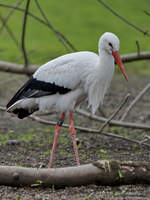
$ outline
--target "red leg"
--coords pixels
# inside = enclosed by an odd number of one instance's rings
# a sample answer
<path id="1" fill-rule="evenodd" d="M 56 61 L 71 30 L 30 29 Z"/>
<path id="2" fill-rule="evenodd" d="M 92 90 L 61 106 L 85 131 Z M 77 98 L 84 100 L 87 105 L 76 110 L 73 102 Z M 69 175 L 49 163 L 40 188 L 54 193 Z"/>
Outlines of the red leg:
<path id="1" fill-rule="evenodd" d="M 47 167 L 52 168 L 54 157 L 56 146 L 59 133 L 61 129 L 61 127 L 63 123 L 65 117 L 65 113 L 62 113 L 61 118 L 56 125 L 55 129 L 54 140 L 53 141 L 53 145 L 51 153 L 50 161 L 49 162 L 49 166 Z"/>
<path id="2" fill-rule="evenodd" d="M 70 128 L 69 126 L 70 130 L 70 133 L 72 137 L 73 146 L 75 154 L 77 166 L 79 166 L 80 165 L 79 158 L 78 150 L 75 137 L 75 132 L 73 120 L 73 112 L 70 112 Z"/>

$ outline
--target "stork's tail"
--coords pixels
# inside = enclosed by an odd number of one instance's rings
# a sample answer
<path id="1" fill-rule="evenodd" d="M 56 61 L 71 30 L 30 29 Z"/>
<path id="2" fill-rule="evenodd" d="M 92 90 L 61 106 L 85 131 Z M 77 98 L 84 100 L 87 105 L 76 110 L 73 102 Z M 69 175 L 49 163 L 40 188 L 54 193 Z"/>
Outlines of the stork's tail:
<path id="1" fill-rule="evenodd" d="M 17 115 L 18 118 L 22 119 L 30 115 L 34 112 L 38 110 L 38 109 L 39 108 L 35 107 L 31 109 L 30 107 L 30 109 L 26 107 L 22 107 L 21 104 L 23 100 L 20 100 L 18 101 L 9 107 L 8 107 L 6 111 L 10 113 L 12 113 L 16 115 Z"/>

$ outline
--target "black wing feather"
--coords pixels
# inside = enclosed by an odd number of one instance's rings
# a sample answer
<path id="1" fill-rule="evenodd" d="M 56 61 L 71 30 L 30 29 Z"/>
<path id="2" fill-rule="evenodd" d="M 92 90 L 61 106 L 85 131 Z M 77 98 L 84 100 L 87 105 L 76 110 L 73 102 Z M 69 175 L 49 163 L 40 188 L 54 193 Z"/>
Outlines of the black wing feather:
<path id="1" fill-rule="evenodd" d="M 9 102 L 6 107 L 8 108 L 9 107 L 15 103 L 17 101 L 24 98 L 35 98 L 50 95 L 58 93 L 61 94 L 65 94 L 72 90 L 68 88 L 65 88 L 62 86 L 55 85 L 55 83 L 50 83 L 38 80 L 34 79 L 36 78 L 31 77 L 18 91 L 14 96 Z"/>

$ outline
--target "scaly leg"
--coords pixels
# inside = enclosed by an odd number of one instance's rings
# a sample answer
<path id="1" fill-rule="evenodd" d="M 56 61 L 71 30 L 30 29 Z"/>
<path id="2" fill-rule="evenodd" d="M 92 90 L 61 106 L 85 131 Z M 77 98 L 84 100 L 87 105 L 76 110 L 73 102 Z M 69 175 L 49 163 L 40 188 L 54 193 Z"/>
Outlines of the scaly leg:
<path id="1" fill-rule="evenodd" d="M 79 166 L 80 165 L 79 158 L 78 150 L 75 137 L 75 132 L 73 120 L 73 112 L 70 112 L 70 124 L 69 129 L 70 127 L 70 133 L 72 137 L 73 146 L 75 154 L 77 166 Z"/>
<path id="2" fill-rule="evenodd" d="M 59 133 L 61 129 L 61 127 L 64 121 L 65 115 L 65 113 L 62 113 L 61 118 L 57 123 L 55 128 L 55 132 L 54 136 L 53 145 L 51 153 L 50 161 L 49 162 L 49 166 L 47 167 L 52 168 L 54 157 L 56 146 Z"/>

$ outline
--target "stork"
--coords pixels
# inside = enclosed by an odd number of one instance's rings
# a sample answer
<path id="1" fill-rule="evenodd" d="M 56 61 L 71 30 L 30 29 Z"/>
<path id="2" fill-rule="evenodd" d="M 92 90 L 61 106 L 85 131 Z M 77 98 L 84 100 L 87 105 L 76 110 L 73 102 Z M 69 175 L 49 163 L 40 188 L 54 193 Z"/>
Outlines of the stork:
<path id="1" fill-rule="evenodd" d="M 60 114 L 60 118 L 56 124 L 53 144 L 49 164 L 50 169 L 53 164 L 55 150 L 58 137 L 61 128 L 64 121 L 65 115 L 69 115 L 69 125 L 70 133 L 72 137 L 73 146 L 75 154 L 77 166 L 80 166 L 78 151 L 76 142 L 75 137 L 75 132 L 73 120 L 73 112 L 76 106 L 86 99 L 88 99 L 88 107 L 90 107 L 93 114 L 95 113 L 99 106 L 99 105 L 103 103 L 104 96 L 111 82 L 113 76 L 114 70 L 114 64 L 116 60 L 116 62 L 120 68 L 120 69 L 126 80 L 128 79 L 123 65 L 119 53 L 119 48 L 120 44 L 118 37 L 114 34 L 109 32 L 105 32 L 100 38 L 98 44 L 98 50 L 99 54 L 87 51 L 76 52 L 64 55 L 50 61 L 40 67 L 27 82 L 23 85 L 9 102 L 6 107 L 8 112 L 13 113 L 18 116 L 18 118 L 22 119 L 28 116 L 37 111 L 44 112 L 54 111 Z"/>

